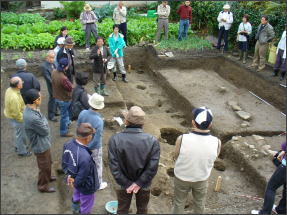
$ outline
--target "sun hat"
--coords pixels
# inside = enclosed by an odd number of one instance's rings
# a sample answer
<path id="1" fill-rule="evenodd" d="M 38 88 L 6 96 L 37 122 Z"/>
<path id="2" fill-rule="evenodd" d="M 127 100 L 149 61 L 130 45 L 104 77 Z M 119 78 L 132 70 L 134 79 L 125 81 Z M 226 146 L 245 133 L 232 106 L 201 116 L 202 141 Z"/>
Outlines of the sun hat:
<path id="1" fill-rule="evenodd" d="M 24 69 L 27 65 L 27 63 L 25 59 L 19 59 L 16 61 L 16 65 L 18 69 Z"/>
<path id="2" fill-rule="evenodd" d="M 223 9 L 225 9 L 229 10 L 230 9 L 230 5 L 226 4 L 223 6 Z"/>
<path id="3" fill-rule="evenodd" d="M 84 9 L 86 11 L 91 11 L 92 9 L 90 5 L 89 4 L 85 4 Z"/>
<path id="4" fill-rule="evenodd" d="M 126 120 L 131 123 L 137 125 L 143 125 L 144 123 L 145 117 L 145 113 L 142 109 L 141 107 L 136 106 L 132 106 L 127 112 L 126 110 L 122 112 L 123 115 Z"/>
<path id="5" fill-rule="evenodd" d="M 209 109 L 205 107 L 199 107 L 201 108 L 197 108 L 193 109 L 192 114 L 193 114 L 193 118 L 195 122 L 197 127 L 200 129 L 204 130 L 208 129 L 208 128 L 211 123 L 213 119 L 213 115 L 210 109 Z"/>
<path id="6" fill-rule="evenodd" d="M 98 110 L 103 109 L 105 105 L 104 102 L 104 97 L 96 93 L 95 93 L 89 98 L 88 102 L 91 107 Z"/>
<path id="7" fill-rule="evenodd" d="M 59 39 L 58 37 L 57 44 L 60 45 L 64 45 L 65 41 L 65 38 L 64 37 L 60 37 Z"/>
<path id="8" fill-rule="evenodd" d="M 75 45 L 75 44 L 72 38 L 71 37 L 67 37 L 64 42 L 65 45 Z"/>

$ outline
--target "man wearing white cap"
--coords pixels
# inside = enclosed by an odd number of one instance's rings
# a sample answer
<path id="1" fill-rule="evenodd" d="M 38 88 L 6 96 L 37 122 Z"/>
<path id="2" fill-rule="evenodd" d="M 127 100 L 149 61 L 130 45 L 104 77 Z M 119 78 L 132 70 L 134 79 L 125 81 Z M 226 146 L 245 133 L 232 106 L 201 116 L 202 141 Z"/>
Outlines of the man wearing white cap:
<path id="1" fill-rule="evenodd" d="M 209 129 L 210 129 L 213 117 L 211 110 L 205 107 L 201 107 L 193 110 L 192 131 L 191 133 L 181 135 L 177 138 L 174 156 L 176 161 L 174 171 L 175 176 L 174 183 L 174 193 L 175 197 L 174 202 L 174 214 L 183 214 L 186 200 L 189 192 L 192 191 L 193 199 L 194 213 L 199 214 L 204 213 L 205 199 L 208 186 L 208 179 L 211 173 L 214 163 L 220 152 L 221 146 L 221 142 L 218 138 L 211 135 Z"/>
<path id="2" fill-rule="evenodd" d="M 231 29 L 231 25 L 233 22 L 233 15 L 231 11 L 230 13 L 230 7 L 227 3 L 223 8 L 224 10 L 220 12 L 217 18 L 217 20 L 219 23 L 219 34 L 218 38 L 217 49 L 219 49 L 220 51 L 222 37 L 224 37 L 224 51 L 227 51 L 228 49 L 228 34 L 230 27 Z"/>
<path id="3" fill-rule="evenodd" d="M 92 139 L 88 145 L 88 147 L 92 152 L 92 156 L 96 164 L 98 175 L 98 176 L 100 187 L 99 189 L 103 189 L 107 187 L 107 183 L 102 180 L 102 174 L 103 170 L 102 163 L 102 142 L 103 130 L 104 124 L 103 119 L 99 111 L 103 109 L 104 107 L 104 97 L 96 93 L 95 93 L 90 97 L 88 102 L 90 106 L 90 110 L 83 110 L 79 115 L 77 123 L 78 127 L 82 123 L 90 123 L 92 126 L 96 131 L 95 135 L 94 133 Z"/>
<path id="4" fill-rule="evenodd" d="M 148 210 L 147 210 L 150 194 L 150 187 L 152 180 L 156 174 L 160 157 L 160 147 L 157 140 L 154 136 L 143 132 L 143 128 L 145 117 L 144 111 L 139 106 L 132 106 L 130 110 L 123 113 L 125 120 L 126 129 L 122 132 L 116 134 L 111 137 L 109 141 L 109 150 L 108 154 L 110 170 L 118 185 L 116 189 L 118 204 L 117 214 L 128 214 L 133 194 L 135 194 L 136 198 L 137 214 L 147 214 Z"/>

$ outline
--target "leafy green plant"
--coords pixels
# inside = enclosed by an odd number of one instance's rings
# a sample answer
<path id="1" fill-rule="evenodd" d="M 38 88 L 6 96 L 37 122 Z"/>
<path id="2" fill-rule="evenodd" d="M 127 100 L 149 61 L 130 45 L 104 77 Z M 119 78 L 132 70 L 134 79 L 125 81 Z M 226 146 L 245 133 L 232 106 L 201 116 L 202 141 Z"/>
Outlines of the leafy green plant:
<path id="1" fill-rule="evenodd" d="M 163 49 L 166 50 L 198 50 L 211 49 L 212 47 L 209 41 L 194 35 L 188 35 L 190 36 L 186 39 L 179 42 L 177 38 L 175 37 L 170 38 L 167 40 L 162 40 L 157 47 L 158 49 L 163 50 Z"/>
<path id="2" fill-rule="evenodd" d="M 85 4 L 85 2 L 83 1 L 74 1 L 70 2 L 60 1 L 60 2 L 64 7 L 64 11 L 66 12 L 67 18 L 76 18 L 78 19 L 80 15 L 83 10 L 83 8 Z"/>
<path id="3" fill-rule="evenodd" d="M 39 14 L 37 12 L 36 14 L 26 13 L 22 13 L 18 14 L 11 12 L 1 12 L 1 23 L 4 24 L 15 24 L 19 25 L 23 24 L 32 23 L 30 24 L 35 23 L 44 22 L 45 20 L 46 19 Z"/>
<path id="4" fill-rule="evenodd" d="M 17 32 L 17 25 L 11 24 L 9 25 L 4 25 L 1 30 L 1 33 L 9 34 L 10 33 Z"/>
<path id="5" fill-rule="evenodd" d="M 105 18 L 112 17 L 114 9 L 118 6 L 116 5 L 106 4 L 99 8 L 96 8 L 93 10 L 97 16 L 98 17 L 98 21 L 101 22 Z"/>

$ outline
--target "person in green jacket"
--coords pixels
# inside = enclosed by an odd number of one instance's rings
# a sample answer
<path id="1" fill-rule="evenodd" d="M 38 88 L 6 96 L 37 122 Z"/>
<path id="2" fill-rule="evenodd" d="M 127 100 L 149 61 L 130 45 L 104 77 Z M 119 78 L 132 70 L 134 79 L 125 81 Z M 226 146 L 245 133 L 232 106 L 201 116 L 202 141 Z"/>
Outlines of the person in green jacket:
<path id="1" fill-rule="evenodd" d="M 126 46 L 126 44 L 124 40 L 124 36 L 120 33 L 119 32 L 119 25 L 115 24 L 114 26 L 113 24 L 113 32 L 109 37 L 108 42 L 109 40 L 109 46 L 112 57 L 112 58 L 110 61 L 113 66 L 112 65 L 113 77 L 113 81 L 117 81 L 116 66 L 117 64 L 122 75 L 122 81 L 124 82 L 128 82 L 128 80 L 126 78 L 126 71 L 124 65 L 123 56 L 124 58 L 124 52 L 123 50 Z"/>

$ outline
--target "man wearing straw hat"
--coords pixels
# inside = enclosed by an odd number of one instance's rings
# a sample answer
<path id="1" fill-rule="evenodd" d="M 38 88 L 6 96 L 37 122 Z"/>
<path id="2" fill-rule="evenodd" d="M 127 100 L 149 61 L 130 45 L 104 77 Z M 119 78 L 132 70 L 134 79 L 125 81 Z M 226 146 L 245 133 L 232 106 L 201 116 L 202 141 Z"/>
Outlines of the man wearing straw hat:
<path id="1" fill-rule="evenodd" d="M 224 51 L 228 51 L 228 37 L 229 29 L 230 29 L 233 22 L 233 15 L 231 11 L 230 10 L 230 5 L 226 4 L 223 7 L 223 11 L 220 12 L 217 18 L 217 20 L 219 24 L 219 34 L 218 38 L 217 49 L 219 49 L 220 51 L 222 37 L 223 39 L 224 37 Z"/>
<path id="2" fill-rule="evenodd" d="M 91 33 L 92 33 L 95 39 L 95 42 L 98 36 L 97 31 L 97 27 L 95 23 L 96 23 L 98 19 L 96 15 L 92 10 L 91 6 L 89 4 L 85 4 L 84 8 L 84 12 L 82 12 L 80 16 L 80 20 L 83 26 L 83 30 L 85 31 L 85 39 L 86 37 L 85 43 L 86 41 L 85 47 L 86 45 L 86 51 L 90 51 L 90 37 Z"/>
<path id="3" fill-rule="evenodd" d="M 103 119 L 99 111 L 103 109 L 105 105 L 104 104 L 104 97 L 96 93 L 95 93 L 90 97 L 88 102 L 90 106 L 90 110 L 83 110 L 79 115 L 77 123 L 79 125 L 82 123 L 90 123 L 92 126 L 96 131 L 97 132 L 93 135 L 93 139 L 89 142 L 88 148 L 92 151 L 92 156 L 96 164 L 98 173 L 98 176 L 100 187 L 99 189 L 103 189 L 107 187 L 107 183 L 102 180 L 102 174 L 103 170 L 102 163 L 102 142 L 103 130 L 104 124 Z"/>
<path id="4" fill-rule="evenodd" d="M 118 133 L 112 136 L 109 141 L 109 149 L 108 151 L 109 165 L 111 172 L 119 186 L 116 190 L 118 202 L 118 207 L 117 214 L 128 214 L 133 194 L 136 195 L 137 214 L 146 214 L 150 195 L 150 186 L 153 178 L 156 174 L 160 157 L 160 147 L 157 140 L 154 136 L 143 132 L 143 127 L 145 119 L 145 113 L 139 106 L 132 106 L 129 111 L 122 112 L 124 113 L 126 129 L 122 132 Z"/>

